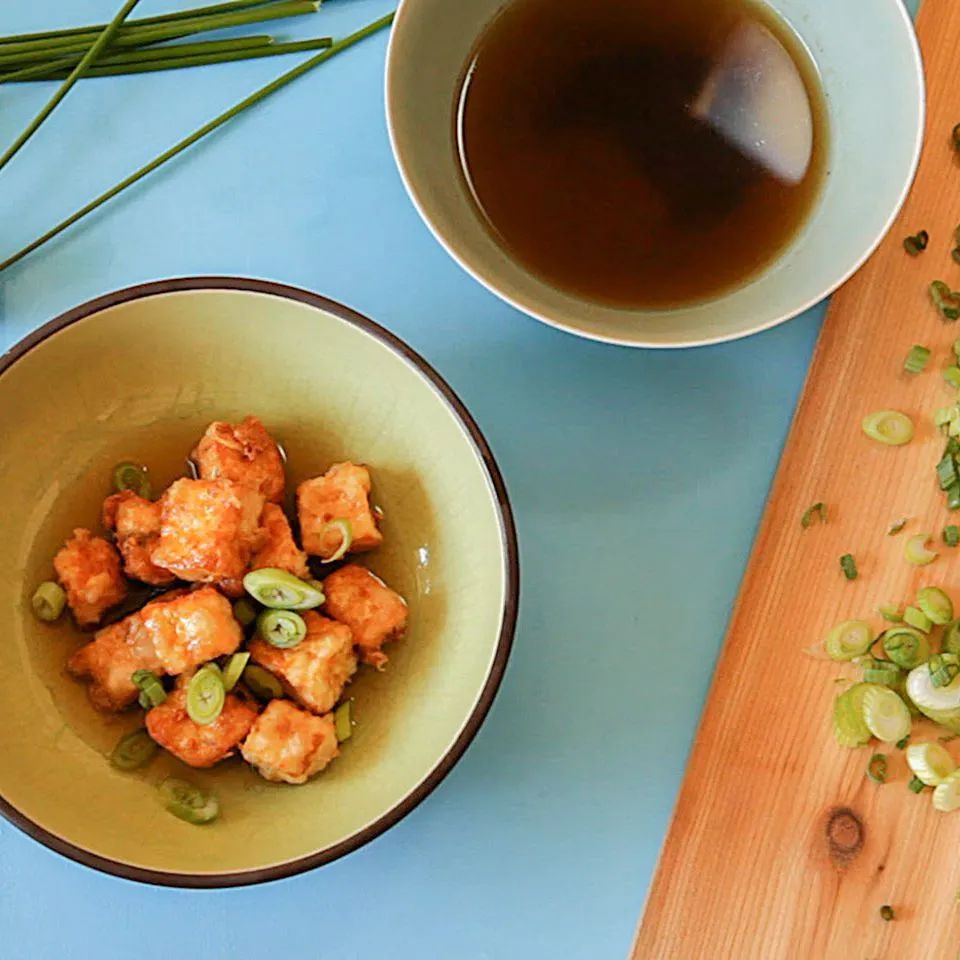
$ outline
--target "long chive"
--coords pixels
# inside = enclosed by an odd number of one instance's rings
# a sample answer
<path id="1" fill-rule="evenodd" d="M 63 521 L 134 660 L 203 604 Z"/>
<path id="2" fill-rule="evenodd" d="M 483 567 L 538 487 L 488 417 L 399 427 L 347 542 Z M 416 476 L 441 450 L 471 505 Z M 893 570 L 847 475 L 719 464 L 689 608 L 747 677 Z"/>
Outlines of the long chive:
<path id="1" fill-rule="evenodd" d="M 0 157 L 0 171 L 8 163 L 36 132 L 46 119 L 66 96 L 78 80 L 112 40 L 127 15 L 137 4 L 140 0 L 125 0 L 124 4 L 106 28 L 54 94 L 27 127 L 7 150 Z"/>
<path id="2" fill-rule="evenodd" d="M 285 43 L 274 43 L 218 52 L 180 56 L 157 57 L 144 60 L 130 54 L 125 62 L 107 62 L 89 69 L 85 76 L 89 78 L 134 74 L 185 68 L 283 55 L 301 52 L 331 48 L 333 41 L 329 36 L 307 40 Z M 60 74 L 41 73 L 34 68 L 28 71 L 19 71 L 8 76 L 0 76 L 0 82 L 15 82 L 26 79 L 41 80 L 57 79 Z M 159 53 L 161 49 L 172 52 L 177 47 L 157 48 L 150 52 Z M 31 73 L 29 78 L 20 75 Z"/>
<path id="3" fill-rule="evenodd" d="M 67 218 L 15 254 L 0 263 L 0 272 L 19 261 L 99 207 L 167 162 L 245 110 L 261 101 L 339 53 L 391 24 L 396 12 L 391 12 L 332 45 L 329 49 L 310 58 L 252 94 L 212 120 Z"/>
<path id="4" fill-rule="evenodd" d="M 227 2 L 128 21 L 126 26 L 135 27 L 172 22 L 203 16 L 230 12 L 260 6 L 275 2 L 275 0 L 231 0 Z M 86 36 L 93 40 L 99 32 L 106 28 L 107 24 L 94 25 L 0 37 L 0 48 L 8 44 L 23 42 L 32 42 L 70 37 Z"/>
<path id="5" fill-rule="evenodd" d="M 133 64 L 182 58 L 266 48 L 274 44 L 273 38 L 267 34 L 213 41 L 202 41 L 132 50 L 103 56 L 84 76 L 98 76 L 103 68 L 118 65 Z M 74 57 L 37 64 L 8 73 L 0 73 L 0 83 L 56 79 L 76 61 Z"/>
<path id="6" fill-rule="evenodd" d="M 319 9 L 319 0 L 287 0 L 281 3 L 262 8 L 197 18 L 169 24 L 149 25 L 145 27 L 120 29 L 110 42 L 112 47 L 135 47 L 177 39 L 198 33 L 299 16 L 314 13 Z M 26 42 L 8 45 L 0 50 L 0 66 L 21 66 L 30 63 L 85 52 L 89 42 L 83 39 L 36 44 Z"/>

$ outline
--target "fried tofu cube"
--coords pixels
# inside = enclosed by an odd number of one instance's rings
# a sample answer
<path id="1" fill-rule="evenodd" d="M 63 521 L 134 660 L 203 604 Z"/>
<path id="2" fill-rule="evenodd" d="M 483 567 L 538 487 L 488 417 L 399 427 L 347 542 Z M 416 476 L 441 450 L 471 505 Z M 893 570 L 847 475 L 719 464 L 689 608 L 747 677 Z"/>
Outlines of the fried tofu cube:
<path id="1" fill-rule="evenodd" d="M 67 593 L 67 602 L 78 624 L 82 626 L 95 624 L 100 620 L 104 612 L 124 599 L 127 593 L 127 585 L 122 572 L 120 558 L 114 547 L 103 538 L 95 537 L 87 529 L 77 529 L 54 558 L 54 567 L 60 581 Z"/>
<path id="2" fill-rule="evenodd" d="M 325 714 L 337 703 L 346 684 L 356 670 L 357 664 L 350 628 L 311 611 L 302 614 L 307 625 L 307 637 L 294 647 L 283 649 L 274 647 L 258 636 L 248 645 L 252 660 L 271 672 L 280 680 L 288 694 L 301 705 L 318 714 Z"/>
<path id="3" fill-rule="evenodd" d="M 233 425 L 218 421 L 211 423 L 191 456 L 197 463 L 201 479 L 226 479 L 245 486 L 259 493 L 268 501 L 279 502 L 283 499 L 285 482 L 283 461 L 278 447 L 257 417 L 249 416 L 238 424 Z"/>
<path id="4" fill-rule="evenodd" d="M 328 615 L 350 627 L 362 661 L 381 669 L 388 659 L 381 649 L 384 643 L 402 637 L 407 625 L 408 609 L 405 600 L 369 570 L 356 564 L 349 564 L 330 574 L 324 581 L 325 610 Z"/>
<path id="5" fill-rule="evenodd" d="M 123 561 L 124 570 L 127 576 L 152 585 L 165 586 L 175 581 L 176 577 L 169 571 L 154 564 L 151 559 L 151 554 L 159 539 L 161 520 L 160 504 L 144 499 L 129 489 L 106 498 L 103 507 L 103 521 L 105 526 L 114 532 Z"/>
<path id="6" fill-rule="evenodd" d="M 264 508 L 261 520 L 264 542 L 252 558 L 251 569 L 276 568 L 283 569 L 302 579 L 307 579 L 311 576 L 307 564 L 307 555 L 295 543 L 289 522 L 281 508 L 275 504 L 267 503 Z"/>
<path id="7" fill-rule="evenodd" d="M 231 692 L 227 694 L 222 711 L 215 721 L 204 725 L 195 723 L 188 714 L 186 704 L 186 683 L 181 683 L 163 703 L 147 712 L 145 721 L 147 730 L 152 739 L 187 765 L 198 768 L 210 767 L 233 754 L 250 731 L 259 714 L 256 708 L 249 700 Z"/>
<path id="8" fill-rule="evenodd" d="M 346 462 L 333 465 L 324 476 L 307 480 L 300 484 L 297 491 L 297 501 L 303 547 L 307 553 L 326 559 L 333 555 L 341 545 L 342 534 L 339 528 L 329 526 L 334 520 L 348 520 L 351 526 L 352 539 L 349 552 L 361 552 L 377 548 L 383 540 L 369 502 L 371 484 L 369 472 L 365 466 Z"/>
<path id="9" fill-rule="evenodd" d="M 213 587 L 208 586 L 188 592 L 178 593 L 171 598 L 164 597 L 147 604 L 139 612 L 139 630 L 152 646 L 164 673 L 175 675 L 183 673 L 217 657 L 235 652 L 243 642 L 243 630 L 234 618 L 231 603 Z"/>
<path id="10" fill-rule="evenodd" d="M 134 671 L 142 669 L 160 673 L 162 668 L 149 637 L 132 627 L 139 624 L 139 614 L 134 614 L 117 623 L 98 631 L 94 639 L 75 652 L 67 662 L 67 669 L 74 677 L 92 680 L 88 690 L 89 699 L 97 709 L 106 712 L 120 711 L 131 705 L 138 698 L 138 691 L 131 678 Z"/>
<path id="11" fill-rule="evenodd" d="M 332 713 L 319 717 L 301 709 L 287 700 L 273 700 L 255 721 L 241 749 L 243 757 L 267 780 L 301 785 L 329 764 L 338 754 L 338 745 Z"/>
<path id="12" fill-rule="evenodd" d="M 169 570 L 183 580 L 208 583 L 242 578 L 261 539 L 259 522 L 264 503 L 263 495 L 226 479 L 208 480 L 184 479 L 173 482 L 160 499 L 161 523 L 159 540 L 151 555 L 153 564 Z"/>

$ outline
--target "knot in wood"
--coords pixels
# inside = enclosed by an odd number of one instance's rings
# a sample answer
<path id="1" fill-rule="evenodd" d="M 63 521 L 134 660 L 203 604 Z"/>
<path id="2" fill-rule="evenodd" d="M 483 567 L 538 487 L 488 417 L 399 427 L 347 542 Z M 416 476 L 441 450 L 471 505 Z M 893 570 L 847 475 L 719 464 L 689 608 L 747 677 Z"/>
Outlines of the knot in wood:
<path id="1" fill-rule="evenodd" d="M 864 841 L 864 826 L 858 815 L 848 807 L 838 807 L 831 810 L 827 818 L 825 833 L 830 857 L 836 866 L 844 866 L 850 863 L 862 849 Z"/>

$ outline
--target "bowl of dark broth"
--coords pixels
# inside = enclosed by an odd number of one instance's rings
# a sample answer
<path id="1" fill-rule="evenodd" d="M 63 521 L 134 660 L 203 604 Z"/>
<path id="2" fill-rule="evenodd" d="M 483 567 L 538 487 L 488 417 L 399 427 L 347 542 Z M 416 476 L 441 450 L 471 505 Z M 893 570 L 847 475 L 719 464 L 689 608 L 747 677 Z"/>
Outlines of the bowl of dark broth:
<path id="1" fill-rule="evenodd" d="M 638 346 L 682 346 L 727 340 L 771 326 L 797 314 L 832 291 L 860 265 L 893 222 L 915 172 L 923 126 L 923 74 L 912 26 L 899 0 L 875 0 L 868 11 L 823 0 L 546 0 L 402 0 L 388 54 L 387 109 L 392 142 L 404 183 L 427 224 L 456 260 L 496 294 L 536 318 L 585 337 Z"/>

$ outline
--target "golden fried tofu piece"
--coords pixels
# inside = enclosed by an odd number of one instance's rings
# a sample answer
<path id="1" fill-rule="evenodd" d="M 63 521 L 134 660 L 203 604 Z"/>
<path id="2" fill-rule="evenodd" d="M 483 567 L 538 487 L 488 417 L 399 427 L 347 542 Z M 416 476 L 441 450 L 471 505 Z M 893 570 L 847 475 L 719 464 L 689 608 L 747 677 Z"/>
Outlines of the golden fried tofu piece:
<path id="1" fill-rule="evenodd" d="M 262 511 L 261 522 L 264 538 L 263 544 L 253 557 L 251 564 L 251 570 L 266 568 L 281 568 L 302 579 L 307 579 L 311 576 L 307 564 L 307 556 L 295 543 L 289 522 L 281 508 L 275 504 L 267 503 Z"/>
<path id="2" fill-rule="evenodd" d="M 257 417 L 249 416 L 236 425 L 218 421 L 211 423 L 191 456 L 197 463 L 201 479 L 226 479 L 243 485 L 263 495 L 267 501 L 280 502 L 283 498 L 285 483 L 283 462 L 277 445 Z"/>
<path id="3" fill-rule="evenodd" d="M 356 564 L 349 564 L 330 574 L 324 581 L 325 610 L 328 615 L 350 627 L 362 661 L 382 669 L 388 658 L 380 651 L 384 643 L 401 637 L 406 629 L 408 614 L 407 605 L 401 596 L 391 589 L 369 570 Z"/>
<path id="4" fill-rule="evenodd" d="M 90 700 L 97 709 L 107 712 L 120 711 L 131 705 L 137 699 L 138 691 L 131 678 L 134 671 L 142 669 L 162 673 L 162 668 L 149 637 L 133 627 L 139 625 L 139 614 L 134 614 L 117 623 L 98 631 L 94 639 L 75 652 L 67 662 L 67 670 L 77 678 L 92 680 L 88 692 Z"/>
<path id="5" fill-rule="evenodd" d="M 151 554 L 159 539 L 161 520 L 160 504 L 144 499 L 129 489 L 109 496 L 103 504 L 103 522 L 107 528 L 114 531 L 126 574 L 130 577 L 152 585 L 163 586 L 174 582 L 176 578 L 171 572 L 155 565 L 151 559 Z"/>
<path id="6" fill-rule="evenodd" d="M 105 611 L 123 600 L 127 593 L 127 585 L 121 569 L 120 558 L 113 546 L 103 538 L 95 537 L 87 529 L 77 529 L 54 558 L 54 567 L 60 581 L 67 593 L 67 602 L 78 624 L 89 625 L 97 623 Z"/>
<path id="7" fill-rule="evenodd" d="M 321 616 L 312 610 L 302 613 L 307 625 L 307 637 L 294 647 L 285 649 L 275 648 L 258 636 L 248 645 L 252 660 L 271 672 L 280 680 L 288 694 L 300 704 L 318 714 L 323 714 L 329 711 L 339 699 L 345 685 L 357 669 L 357 661 L 353 649 L 353 639 L 349 627 Z"/>
<path id="8" fill-rule="evenodd" d="M 369 502 L 370 476 L 367 467 L 346 462 L 333 465 L 324 476 L 306 480 L 297 488 L 297 501 L 303 547 L 308 554 L 328 558 L 336 552 L 343 540 L 339 528 L 329 528 L 331 521 L 345 519 L 351 523 L 352 540 L 349 552 L 367 551 L 378 547 L 383 540 Z"/>
<path id="9" fill-rule="evenodd" d="M 138 614 L 140 623 L 137 629 L 147 637 L 164 672 L 173 675 L 183 673 L 217 657 L 235 652 L 243 641 L 243 630 L 234 618 L 231 603 L 213 587 L 207 586 L 188 592 L 178 592 L 171 598 L 165 596 L 144 606 Z"/>
<path id="10" fill-rule="evenodd" d="M 302 785 L 313 775 L 321 770 L 338 755 L 338 745 L 332 713 L 319 717 L 301 709 L 289 701 L 276 699 L 271 701 L 255 722 L 241 748 L 242 756 L 267 780 Z"/>
<path id="11" fill-rule="evenodd" d="M 160 498 L 161 517 L 160 538 L 150 557 L 153 563 L 172 572 L 183 580 L 208 583 L 242 578 L 261 539 L 259 520 L 265 502 L 261 494 L 226 479 L 208 480 L 195 480 L 184 478 L 174 482 Z"/>
<path id="12" fill-rule="evenodd" d="M 248 700 L 232 692 L 227 694 L 221 714 L 211 723 L 204 725 L 197 724 L 189 717 L 186 706 L 186 682 L 173 691 L 162 704 L 148 711 L 145 720 L 147 730 L 152 739 L 183 762 L 195 768 L 210 767 L 233 754 L 250 731 L 258 715 L 256 707 Z"/>

